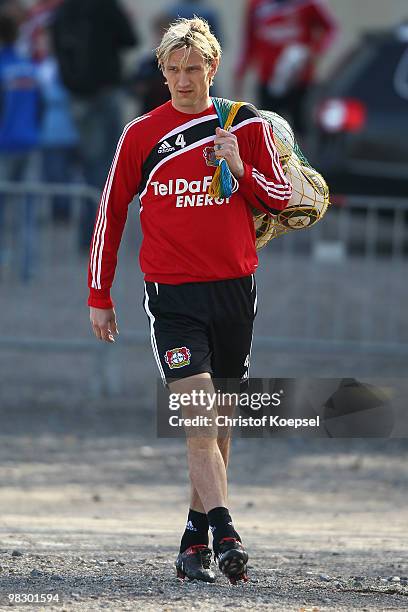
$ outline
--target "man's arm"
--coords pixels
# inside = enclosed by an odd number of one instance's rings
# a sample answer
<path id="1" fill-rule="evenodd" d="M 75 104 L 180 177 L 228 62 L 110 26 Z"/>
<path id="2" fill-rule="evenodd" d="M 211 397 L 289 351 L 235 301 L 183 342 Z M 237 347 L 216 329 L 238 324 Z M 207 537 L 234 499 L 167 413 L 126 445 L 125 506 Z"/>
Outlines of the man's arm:
<path id="1" fill-rule="evenodd" d="M 96 219 L 92 241 L 88 271 L 88 285 L 90 290 L 88 302 L 89 307 L 101 309 L 113 309 L 113 304 L 110 294 L 110 290 L 113 282 L 117 261 L 117 254 L 127 216 L 128 206 L 137 192 L 140 181 L 142 163 L 140 149 L 137 142 L 137 124 L 148 117 L 142 117 L 132 122 L 126 126 L 119 141 L 114 159 L 104 188 Z"/>
<path id="2" fill-rule="evenodd" d="M 284 173 L 280 161 L 278 152 L 274 142 L 272 129 L 268 121 L 263 120 L 248 126 L 252 133 L 250 141 L 252 143 L 251 150 L 243 156 L 244 166 L 244 174 L 239 183 L 239 188 L 250 206 L 268 214 L 275 214 L 286 208 L 292 195 L 292 185 Z"/>
<path id="3" fill-rule="evenodd" d="M 274 143 L 272 129 L 267 122 L 258 117 L 250 124 L 240 128 L 243 131 L 239 146 L 236 134 L 217 128 L 215 141 L 215 152 L 217 157 L 224 157 L 228 163 L 231 171 L 239 182 L 239 188 L 249 205 L 267 214 L 276 214 L 287 206 L 292 194 L 292 186 L 284 174 L 276 147 Z M 217 149 L 220 144 L 222 149 Z"/>

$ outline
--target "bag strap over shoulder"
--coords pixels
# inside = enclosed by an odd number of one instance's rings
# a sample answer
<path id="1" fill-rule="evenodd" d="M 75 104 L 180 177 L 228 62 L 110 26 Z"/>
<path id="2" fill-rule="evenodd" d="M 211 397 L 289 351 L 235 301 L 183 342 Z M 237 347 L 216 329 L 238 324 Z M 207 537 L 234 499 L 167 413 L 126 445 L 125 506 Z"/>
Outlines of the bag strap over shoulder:
<path id="1" fill-rule="evenodd" d="M 219 198 L 227 198 L 231 196 L 233 192 L 238 189 L 238 184 L 236 179 L 232 175 L 225 158 L 218 159 L 218 165 L 207 193 L 212 197 Z M 236 102 L 226 99 L 213 97 L 212 100 L 219 119 L 220 125 L 224 130 L 229 130 L 240 108 L 247 103 L 243 102 Z"/>
<path id="2" fill-rule="evenodd" d="M 238 112 L 241 107 L 247 104 L 246 102 L 237 102 L 223 98 L 213 97 L 212 100 L 220 122 L 220 126 L 227 131 L 231 126 Z"/>

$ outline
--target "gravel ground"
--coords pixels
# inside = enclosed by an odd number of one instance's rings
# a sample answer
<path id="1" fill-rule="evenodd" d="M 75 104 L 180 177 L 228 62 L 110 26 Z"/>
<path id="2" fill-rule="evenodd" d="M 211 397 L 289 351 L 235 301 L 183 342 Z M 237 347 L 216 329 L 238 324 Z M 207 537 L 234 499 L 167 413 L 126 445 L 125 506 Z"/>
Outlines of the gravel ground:
<path id="1" fill-rule="evenodd" d="M 4 426 L 0 441 L 0 480 L 3 486 L 0 501 L 0 610 L 7 609 L 8 593 L 60 593 L 64 610 L 130 610 L 173 611 L 194 609 L 205 611 L 225 609 L 297 611 L 406 610 L 408 590 L 406 550 L 408 445 L 402 440 L 379 441 L 234 439 L 230 472 L 230 504 L 236 525 L 250 553 L 249 582 L 232 588 L 220 574 L 214 586 L 177 581 L 173 565 L 186 514 L 188 489 L 183 441 L 156 440 L 148 410 L 135 413 L 132 401 L 117 400 L 80 409 L 59 406 L 52 418 L 46 419 L 46 411 L 32 406 L 35 416 L 22 408 L 1 415 Z M 43 609 L 62 609 L 51 605 Z"/>

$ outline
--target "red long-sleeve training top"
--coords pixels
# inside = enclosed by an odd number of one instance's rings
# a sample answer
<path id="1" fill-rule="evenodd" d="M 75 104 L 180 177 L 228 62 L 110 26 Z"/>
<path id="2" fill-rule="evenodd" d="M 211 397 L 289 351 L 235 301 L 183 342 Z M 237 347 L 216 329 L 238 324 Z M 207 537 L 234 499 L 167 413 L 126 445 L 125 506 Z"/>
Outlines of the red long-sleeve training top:
<path id="1" fill-rule="evenodd" d="M 282 2 L 275 0 L 248 0 L 244 21 L 243 46 L 236 68 L 235 75 L 236 79 L 241 79 L 252 64 L 256 68 L 259 83 L 266 84 L 274 74 L 279 59 L 284 49 L 293 44 L 300 44 L 305 46 L 312 52 L 300 76 L 300 82 L 305 83 L 311 82 L 314 78 L 316 56 L 322 53 L 330 47 L 338 31 L 338 26 L 325 1 L 319 0 L 289 0 Z"/>
<path id="2" fill-rule="evenodd" d="M 212 165 L 214 137 L 219 122 L 213 105 L 200 114 L 189 114 L 176 111 L 171 101 L 127 124 L 120 138 L 99 206 L 91 247 L 89 266 L 89 305 L 100 308 L 110 308 L 112 304 L 110 293 L 117 261 L 117 254 L 127 216 L 128 205 L 138 193 L 140 201 L 140 216 L 143 238 L 139 260 L 146 280 L 166 284 L 179 284 L 236 278 L 249 275 L 255 271 L 258 261 L 255 246 L 255 235 L 251 206 L 268 213 L 273 214 L 285 208 L 291 196 L 292 188 L 282 169 L 269 124 L 260 118 L 255 108 L 245 105 L 239 110 L 231 130 L 237 137 L 245 172 L 239 183 L 238 189 L 230 198 L 216 200 L 206 194 L 216 167 Z"/>

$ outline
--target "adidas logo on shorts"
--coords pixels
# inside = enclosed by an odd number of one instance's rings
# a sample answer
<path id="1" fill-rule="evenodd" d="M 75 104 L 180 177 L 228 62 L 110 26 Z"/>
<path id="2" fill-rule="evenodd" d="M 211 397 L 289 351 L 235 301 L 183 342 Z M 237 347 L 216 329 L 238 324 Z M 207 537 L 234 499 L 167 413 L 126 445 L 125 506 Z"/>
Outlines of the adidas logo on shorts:
<path id="1" fill-rule="evenodd" d="M 167 153 L 174 151 L 175 151 L 175 147 L 172 147 L 168 141 L 163 141 L 160 146 L 158 150 L 159 155 L 160 154 Z"/>

